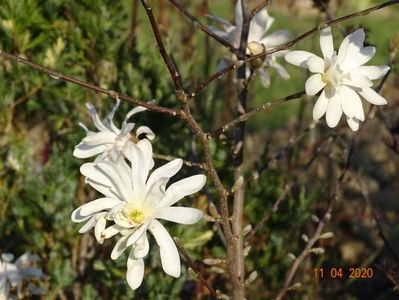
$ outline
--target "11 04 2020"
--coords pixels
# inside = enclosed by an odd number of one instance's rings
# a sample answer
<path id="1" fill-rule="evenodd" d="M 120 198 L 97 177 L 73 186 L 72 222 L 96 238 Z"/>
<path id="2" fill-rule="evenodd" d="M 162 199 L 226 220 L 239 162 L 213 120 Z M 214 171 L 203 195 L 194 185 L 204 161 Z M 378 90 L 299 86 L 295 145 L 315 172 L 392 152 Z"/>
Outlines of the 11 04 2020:
<path id="1" fill-rule="evenodd" d="M 374 272 L 373 268 L 369 267 L 351 267 L 347 268 L 339 267 L 324 268 L 320 267 L 320 268 L 313 268 L 314 277 L 320 279 L 325 278 L 342 279 L 346 278 L 353 279 L 369 279 L 374 276 Z"/>

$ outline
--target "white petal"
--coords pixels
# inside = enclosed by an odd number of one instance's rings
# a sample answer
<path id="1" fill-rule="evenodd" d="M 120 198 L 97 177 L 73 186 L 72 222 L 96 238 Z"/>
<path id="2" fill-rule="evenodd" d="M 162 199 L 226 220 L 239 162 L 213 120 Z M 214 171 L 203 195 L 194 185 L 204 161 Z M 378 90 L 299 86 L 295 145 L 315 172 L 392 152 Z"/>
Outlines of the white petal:
<path id="1" fill-rule="evenodd" d="M 93 201 L 87 203 L 81 206 L 80 207 L 80 215 L 84 216 L 88 216 L 95 213 L 102 211 L 111 209 L 113 207 L 121 202 L 119 199 L 111 198 L 100 198 Z"/>
<path id="2" fill-rule="evenodd" d="M 290 76 L 284 67 L 278 63 L 273 61 L 272 60 L 269 64 L 271 67 L 275 69 L 280 76 L 284 79 L 289 79 L 290 77 Z"/>
<path id="3" fill-rule="evenodd" d="M 127 263 L 127 270 L 126 279 L 130 288 L 135 291 L 141 284 L 143 280 L 145 267 L 143 259 L 133 259 L 132 255 L 133 250 L 129 256 Z"/>
<path id="4" fill-rule="evenodd" d="M 351 75 L 360 75 L 368 77 L 371 80 L 376 80 L 382 78 L 390 69 L 390 67 L 386 65 L 382 65 L 384 66 L 360 66 L 355 69 L 351 71 Z"/>
<path id="5" fill-rule="evenodd" d="M 352 130 L 353 131 L 357 131 L 359 129 L 360 121 L 355 118 L 348 118 L 347 116 L 347 122 L 349 126 Z"/>
<path id="6" fill-rule="evenodd" d="M 197 192 L 202 189 L 205 184 L 206 180 L 206 176 L 201 174 L 188 177 L 174 183 L 166 190 L 164 198 L 161 201 L 156 207 L 166 207 L 172 205 L 181 199 L 186 196 Z"/>
<path id="7" fill-rule="evenodd" d="M 356 49 L 354 49 L 351 53 L 348 49 L 348 52 L 345 59 L 342 63 L 339 64 L 343 72 L 349 72 L 358 67 L 366 63 L 374 56 L 376 51 L 375 47 L 369 46 L 368 47 L 364 47 L 359 50 L 355 53 Z"/>
<path id="8" fill-rule="evenodd" d="M 141 163 L 145 163 L 148 170 L 148 171 L 152 169 L 154 165 L 153 154 L 153 150 L 151 142 L 147 139 L 142 139 L 137 143 L 137 147 L 141 150 L 144 155 L 144 161 Z"/>
<path id="9" fill-rule="evenodd" d="M 285 55 L 285 60 L 290 63 L 303 68 L 308 68 L 307 61 L 310 57 L 317 56 L 309 52 L 303 51 L 291 51 Z"/>
<path id="10" fill-rule="evenodd" d="M 338 92 L 334 92 L 336 93 L 331 97 L 327 108 L 326 117 L 326 121 L 328 126 L 332 128 L 336 127 L 336 126 L 339 122 L 342 115 L 342 111 L 341 102 L 340 96 Z"/>
<path id="11" fill-rule="evenodd" d="M 143 258 L 148 254 L 149 250 L 149 243 L 148 238 L 146 233 L 144 233 L 136 243 L 133 248 L 132 251 L 131 255 L 133 254 L 135 259 Z"/>
<path id="12" fill-rule="evenodd" d="M 203 214 L 202 211 L 194 208 L 184 207 L 164 207 L 166 208 L 162 208 L 155 214 L 155 218 L 162 219 L 182 224 L 194 224 L 198 222 L 201 218 Z"/>
<path id="13" fill-rule="evenodd" d="M 114 106 L 110 113 L 107 115 L 104 122 L 106 126 L 107 127 L 113 131 L 114 133 L 118 133 L 121 131 L 114 125 L 113 120 L 113 118 L 116 111 L 120 104 L 120 100 L 121 101 L 118 97 Z"/>
<path id="14" fill-rule="evenodd" d="M 113 225 L 108 227 L 102 232 L 102 237 L 105 239 L 107 239 L 117 234 L 122 230 L 126 228 L 121 227 L 116 224 Z"/>
<path id="15" fill-rule="evenodd" d="M 136 198 L 144 199 L 146 193 L 145 182 L 146 182 L 149 170 L 148 161 L 146 161 L 146 157 L 147 158 L 153 159 L 148 155 L 142 152 L 140 148 L 136 147 L 132 147 L 131 154 L 132 160 L 132 176 L 131 174 L 133 190 Z"/>
<path id="16" fill-rule="evenodd" d="M 362 75 L 357 75 L 350 73 L 350 77 L 348 78 L 344 78 L 343 83 L 343 84 L 354 87 L 361 88 L 367 88 L 372 86 L 373 84 L 371 80 L 366 76 Z"/>
<path id="17" fill-rule="evenodd" d="M 116 134 L 112 132 L 108 131 L 101 131 L 103 132 L 99 132 L 91 134 L 82 139 L 82 142 L 88 145 L 93 146 L 105 144 L 111 144 L 115 143 Z"/>
<path id="18" fill-rule="evenodd" d="M 248 42 L 250 42 L 254 41 L 259 42 L 264 35 L 271 24 L 270 25 L 271 21 L 272 18 L 274 22 L 274 18 L 269 17 L 269 16 L 266 9 L 264 8 L 255 15 L 252 19 L 250 23 Z"/>
<path id="19" fill-rule="evenodd" d="M 97 221 L 94 230 L 96 240 L 101 244 L 102 244 L 104 240 L 103 233 L 104 229 L 105 231 L 106 224 L 106 220 L 104 216 L 100 216 L 102 217 L 97 217 Z"/>
<path id="20" fill-rule="evenodd" d="M 329 101 L 329 100 L 326 96 L 325 91 L 323 90 L 318 99 L 313 109 L 313 118 L 314 120 L 318 120 L 326 113 Z"/>
<path id="21" fill-rule="evenodd" d="M 235 25 L 240 28 L 242 25 L 243 20 L 242 7 L 241 0 L 238 0 L 235 7 Z"/>
<path id="22" fill-rule="evenodd" d="M 332 36 L 331 27 L 327 27 L 320 32 L 320 45 L 323 55 L 324 58 L 331 58 L 334 52 L 333 38 Z"/>
<path id="23" fill-rule="evenodd" d="M 152 140 L 155 138 L 155 134 L 154 133 L 149 127 L 145 126 L 141 126 L 137 128 L 136 132 L 136 136 L 140 136 L 140 135 L 144 134 L 147 139 Z"/>
<path id="24" fill-rule="evenodd" d="M 348 87 L 344 86 L 342 86 L 340 92 L 341 101 L 342 109 L 346 116 L 350 118 L 356 117 L 359 121 L 364 121 L 364 115 L 363 106 L 361 100 L 359 96 L 355 91 Z"/>
<path id="25" fill-rule="evenodd" d="M 387 104 L 387 100 L 381 96 L 374 90 L 371 88 L 365 88 L 358 91 L 360 95 L 372 104 L 377 105 L 385 105 Z"/>
<path id="26" fill-rule="evenodd" d="M 136 243 L 145 233 L 148 227 L 150 226 L 151 222 L 152 221 L 148 221 L 140 226 L 133 234 L 131 234 L 126 242 L 126 247 L 128 247 Z"/>
<path id="27" fill-rule="evenodd" d="M 324 60 L 317 56 L 311 56 L 313 57 L 308 57 L 310 58 L 306 62 L 309 68 L 309 71 L 315 73 L 319 73 L 323 74 L 324 72 L 325 65 Z"/>
<path id="28" fill-rule="evenodd" d="M 269 35 L 268 35 L 265 37 L 260 41 L 266 48 L 267 49 L 278 46 L 288 41 L 290 37 L 290 32 L 287 30 L 278 30 Z"/>
<path id="29" fill-rule="evenodd" d="M 91 157 L 103 152 L 107 150 L 107 146 L 102 144 L 102 145 L 91 146 L 81 142 L 76 146 L 75 147 L 73 154 L 74 157 L 83 159 Z"/>
<path id="30" fill-rule="evenodd" d="M 180 277 L 181 271 L 180 260 L 178 251 L 175 244 L 173 240 L 167 231 L 161 223 L 155 219 L 152 223 L 149 229 L 154 236 L 158 245 L 160 248 L 160 252 L 162 267 L 167 274 L 176 278 Z"/>
<path id="31" fill-rule="evenodd" d="M 84 233 L 88 232 L 90 229 L 94 227 L 96 223 L 96 219 L 94 215 L 93 217 L 90 218 L 85 225 L 84 225 L 79 229 L 79 233 L 83 234 Z"/>
<path id="32" fill-rule="evenodd" d="M 348 55 L 351 55 L 358 52 L 363 46 L 363 44 L 365 36 L 364 30 L 365 29 L 361 28 L 346 36 L 342 42 L 339 49 L 338 54 L 338 63 L 340 64 L 344 62 L 346 60 L 348 60 Z"/>
<path id="33" fill-rule="evenodd" d="M 322 78 L 321 74 L 315 74 L 308 78 L 308 79 L 305 84 L 305 86 L 306 94 L 311 96 L 316 94 L 327 85 L 326 84 L 323 80 L 322 82 Z"/>
<path id="34" fill-rule="evenodd" d="M 86 106 L 90 113 L 94 124 L 99 131 L 108 131 L 108 128 L 104 126 L 99 117 L 94 106 L 90 103 L 86 103 Z"/>
<path id="35" fill-rule="evenodd" d="M 120 257 L 126 248 L 127 248 L 126 243 L 126 242 L 129 237 L 129 235 L 125 236 L 123 236 L 118 240 L 113 249 L 111 255 L 111 259 L 114 260 L 115 260 Z"/>
<path id="36" fill-rule="evenodd" d="M 122 124 L 122 131 L 125 131 L 128 123 L 129 118 L 135 114 L 140 113 L 138 112 L 146 111 L 147 109 L 147 108 L 140 106 L 138 106 L 129 111 L 125 117 L 125 118 Z M 129 131 L 133 128 L 128 128 L 130 129 Z"/>
<path id="37" fill-rule="evenodd" d="M 266 88 L 270 86 L 270 82 L 271 82 L 269 73 L 263 68 L 258 68 L 257 70 L 260 75 L 261 82 L 262 86 Z"/>
<path id="38" fill-rule="evenodd" d="M 41 260 L 39 256 L 37 255 L 32 254 L 28 253 L 25 253 L 19 257 L 15 262 L 19 269 L 27 267 L 33 263 L 37 262 Z M 11 260 L 8 261 L 12 261 L 12 258 Z"/>

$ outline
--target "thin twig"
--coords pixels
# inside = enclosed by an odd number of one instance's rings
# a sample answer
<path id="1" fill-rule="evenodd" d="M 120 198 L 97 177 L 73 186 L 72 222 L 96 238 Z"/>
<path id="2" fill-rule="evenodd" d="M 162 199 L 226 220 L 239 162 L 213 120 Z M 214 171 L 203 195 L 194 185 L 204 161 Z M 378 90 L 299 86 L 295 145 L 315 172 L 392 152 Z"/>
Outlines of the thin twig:
<path id="1" fill-rule="evenodd" d="M 31 68 L 47 74 L 48 75 L 57 80 L 60 80 L 72 83 L 94 91 L 100 93 L 107 95 L 115 99 L 120 99 L 131 103 L 137 105 L 145 107 L 149 110 L 155 112 L 163 113 L 174 116 L 178 115 L 180 113 L 179 110 L 164 107 L 140 100 L 135 99 L 121 94 L 113 90 L 109 90 L 89 83 L 63 74 L 34 63 L 24 58 L 8 53 L 4 51 L 0 50 L 0 55 L 6 58 L 28 66 Z"/>
<path id="2" fill-rule="evenodd" d="M 169 0 L 170 3 L 174 6 L 184 15 L 189 19 L 191 20 L 195 27 L 199 27 L 203 32 L 217 41 L 221 44 L 226 47 L 233 53 L 238 54 L 238 50 L 231 44 L 227 41 L 211 31 L 208 27 L 202 24 L 196 17 L 189 13 L 185 7 L 179 2 L 176 0 Z"/>
<path id="3" fill-rule="evenodd" d="M 260 112 L 268 111 L 271 107 L 281 103 L 287 102 L 291 100 L 299 98 L 305 95 L 305 91 L 300 91 L 285 97 L 284 97 L 264 103 L 264 104 L 246 113 L 241 115 L 235 119 L 227 123 L 221 127 L 211 132 L 211 137 L 216 137 L 227 131 L 232 128 L 239 123 L 247 121 L 250 118 Z"/>
<path id="4" fill-rule="evenodd" d="M 252 17 L 253 17 L 264 8 L 269 4 L 269 0 L 265 0 L 263 1 L 257 6 L 253 9 L 251 13 Z"/>
<path id="5" fill-rule="evenodd" d="M 189 167 L 193 167 L 201 169 L 205 169 L 206 168 L 204 164 L 202 163 L 194 162 L 186 160 L 183 160 L 183 164 Z M 171 161 L 178 158 L 169 155 L 165 155 L 154 153 L 153 156 L 153 158 L 158 159 L 169 161 Z"/>
<path id="6" fill-rule="evenodd" d="M 158 47 L 162 57 L 174 83 L 176 91 L 180 93 L 184 93 L 183 85 L 180 73 L 179 72 L 172 59 L 166 50 L 165 46 L 164 46 L 158 26 L 154 16 L 152 12 L 152 8 L 148 5 L 147 0 L 140 0 L 145 9 L 151 25 Z"/>
<path id="7" fill-rule="evenodd" d="M 212 296 L 216 299 L 220 299 L 220 298 L 217 293 L 212 287 L 212 285 L 208 282 L 203 274 L 195 265 L 193 261 L 184 248 L 181 243 L 179 239 L 175 238 L 174 239 L 175 243 L 180 253 L 184 259 L 188 267 L 195 272 L 195 274 L 198 278 L 200 283 L 208 289 Z"/>
<path id="8" fill-rule="evenodd" d="M 344 168 L 343 169 L 335 184 L 330 197 L 328 207 L 323 217 L 319 222 L 315 231 L 311 239 L 308 241 L 306 246 L 299 256 L 295 259 L 290 269 L 289 270 L 282 288 L 274 300 L 281 300 L 290 289 L 291 283 L 300 265 L 305 258 L 310 254 L 313 247 L 319 239 L 323 229 L 327 222 L 330 220 L 332 211 L 338 196 L 337 194 L 343 182 L 345 175 L 349 169 L 351 165 L 351 160 L 353 152 L 355 137 L 357 136 L 356 134 L 352 141 Z"/>

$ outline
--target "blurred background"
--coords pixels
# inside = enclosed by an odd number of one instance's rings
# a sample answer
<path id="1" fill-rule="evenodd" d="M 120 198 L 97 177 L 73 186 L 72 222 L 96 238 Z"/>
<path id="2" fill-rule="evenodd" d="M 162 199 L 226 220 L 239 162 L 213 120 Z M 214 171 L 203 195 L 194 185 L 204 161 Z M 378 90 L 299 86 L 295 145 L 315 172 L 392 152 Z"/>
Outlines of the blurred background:
<path id="1" fill-rule="evenodd" d="M 97 196 L 85 183 L 78 170 L 83 161 L 72 157 L 73 148 L 85 135 L 78 122 L 94 129 L 84 103 L 91 102 L 104 117 L 113 105 L 113 99 L 56 79 L 0 56 L 0 252 L 18 255 L 28 252 L 41 256 L 40 266 L 48 277 L 40 284 L 48 289 L 43 299 L 209 299 L 208 291 L 189 276 L 185 267 L 179 280 L 165 275 L 160 266 L 159 252 L 154 243 L 146 260 L 146 276 L 139 290 L 132 292 L 125 283 L 126 257 L 111 261 L 110 255 L 115 239 L 98 246 L 92 233 L 78 234 L 80 225 L 70 222 L 71 211 Z M 389 103 L 384 108 L 371 110 L 370 117 L 355 144 L 352 165 L 338 193 L 339 197 L 326 230 L 335 234 L 333 238 L 319 242 L 325 254 L 309 256 L 301 266 L 294 281 L 302 284 L 300 289 L 288 295 L 288 299 L 398 299 L 399 273 L 399 78 L 399 6 L 393 6 L 333 27 L 336 50 L 346 34 L 359 27 L 365 27 L 367 44 L 376 46 L 377 52 L 370 65 L 390 64 L 393 69 L 380 91 Z M 313 214 L 322 217 L 345 162 L 353 134 L 344 121 L 335 129 L 329 129 L 323 120 L 314 128 L 308 129 L 316 97 L 304 97 L 281 105 L 248 121 L 246 147 L 246 173 L 259 170 L 259 178 L 249 184 L 246 192 L 245 223 L 255 226 L 270 209 L 287 184 L 293 183 L 279 209 L 253 238 L 246 262 L 248 274 L 256 269 L 258 276 L 248 287 L 248 299 L 271 299 L 281 287 L 291 262 L 288 253 L 299 254 L 305 245 L 301 234 L 311 235 L 316 225 Z M 82 1 L 40 0 L 1 0 L 0 5 L 0 49 L 57 71 L 144 101 L 155 99 L 160 106 L 177 107 L 173 85 L 156 47 L 153 35 L 143 8 L 138 0 L 86 0 Z M 165 0 L 151 0 L 166 46 L 182 74 L 187 88 L 194 87 L 214 72 L 221 58 L 231 57 L 228 50 L 204 34 Z M 288 29 L 295 37 L 329 18 L 337 17 L 369 7 L 384 1 L 304 1 L 273 1 L 268 7 L 268 13 L 276 19 L 268 34 L 280 29 Z M 172 234 L 179 237 L 196 264 L 216 289 L 227 290 L 228 284 L 223 265 L 210 267 L 200 262 L 205 258 L 224 258 L 224 249 L 215 224 L 202 221 L 194 226 L 165 225 Z M 153 144 L 154 153 L 202 161 L 200 146 L 183 123 L 168 116 L 149 112 L 138 114 L 133 122 L 150 126 L 157 136 Z M 214 130 L 234 117 L 233 109 L 237 98 L 234 82 L 235 74 L 231 73 L 216 81 L 198 95 L 192 106 L 194 115 L 206 131 Z M 302 90 L 307 77 L 303 70 L 281 62 L 292 77 L 285 81 L 271 69 L 272 83 L 269 88 L 262 87 L 256 76 L 250 86 L 249 107 L 254 108 L 266 102 Z M 205 15 L 211 13 L 234 22 L 234 0 L 181 0 L 182 4 L 204 24 L 218 26 Z M 233 185 L 229 132 L 226 139 L 211 142 L 216 165 L 226 186 Z M 208 211 L 208 204 L 216 196 L 209 182 L 208 188 L 181 203 Z M 349 267 L 371 267 L 374 273 L 371 279 L 348 279 Z M 299 43 L 296 48 L 320 54 L 319 38 L 317 33 Z M 117 125 L 132 107 L 124 102 L 115 117 Z M 330 269 L 341 267 L 346 272 L 342 278 L 327 276 Z M 179 177 L 195 174 L 202 170 L 184 167 Z M 315 278 L 314 268 L 325 268 L 325 278 Z M 251 4 L 254 8 L 260 1 L 252 0 Z M 156 160 L 158 166 L 166 161 Z"/>

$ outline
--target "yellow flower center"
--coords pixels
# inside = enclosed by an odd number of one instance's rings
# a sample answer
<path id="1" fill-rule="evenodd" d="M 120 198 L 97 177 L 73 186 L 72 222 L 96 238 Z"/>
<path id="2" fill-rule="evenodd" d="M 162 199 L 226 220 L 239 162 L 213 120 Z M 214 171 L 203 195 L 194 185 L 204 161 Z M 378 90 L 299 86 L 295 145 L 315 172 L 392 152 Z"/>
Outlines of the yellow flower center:
<path id="1" fill-rule="evenodd" d="M 134 210 L 129 211 L 127 215 L 128 217 L 133 223 L 138 224 L 142 224 L 144 220 L 144 214 L 143 212 L 136 209 L 132 209 Z"/>

